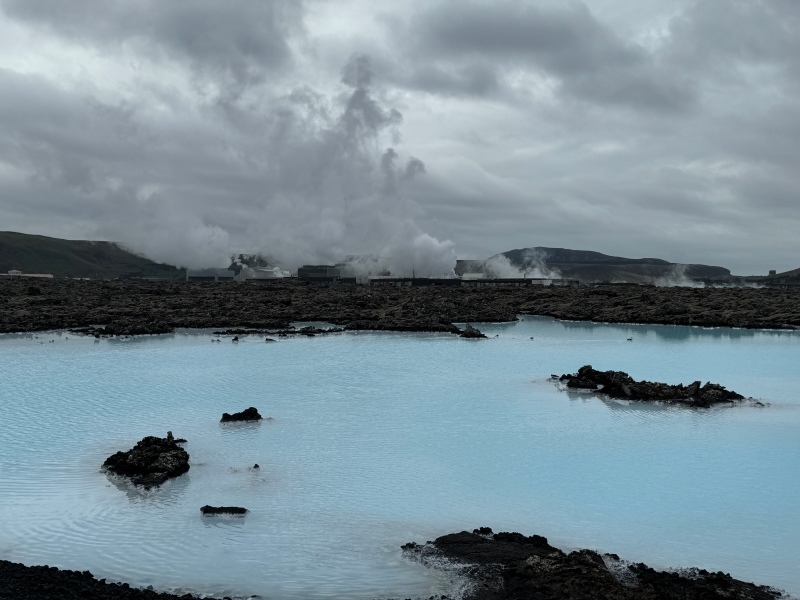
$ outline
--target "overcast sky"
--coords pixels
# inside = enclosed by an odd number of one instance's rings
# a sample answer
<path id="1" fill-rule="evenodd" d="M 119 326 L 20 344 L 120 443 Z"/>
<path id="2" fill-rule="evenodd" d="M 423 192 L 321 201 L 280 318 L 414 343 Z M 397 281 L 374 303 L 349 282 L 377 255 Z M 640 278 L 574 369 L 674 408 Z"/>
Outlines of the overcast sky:
<path id="1" fill-rule="evenodd" d="M 0 0 L 0 229 L 69 238 L 114 240 L 156 259 L 192 266 L 226 265 L 230 252 L 264 252 L 290 267 L 368 252 L 446 270 L 454 257 L 481 258 L 513 248 L 548 246 L 725 266 L 740 275 L 800 267 L 800 3 L 796 0 L 434 0 L 395 2 L 356 0 Z"/>

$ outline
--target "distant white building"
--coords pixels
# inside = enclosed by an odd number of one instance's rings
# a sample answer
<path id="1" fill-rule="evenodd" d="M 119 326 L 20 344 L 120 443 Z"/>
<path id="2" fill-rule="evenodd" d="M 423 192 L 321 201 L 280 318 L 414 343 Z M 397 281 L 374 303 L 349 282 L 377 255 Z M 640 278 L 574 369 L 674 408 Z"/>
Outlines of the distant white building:
<path id="1" fill-rule="evenodd" d="M 53 274 L 42 274 L 24 273 L 19 270 L 13 269 L 8 271 L 7 275 L 1 273 L 0 276 L 3 276 L 11 278 L 17 277 L 36 278 L 53 278 Z"/>

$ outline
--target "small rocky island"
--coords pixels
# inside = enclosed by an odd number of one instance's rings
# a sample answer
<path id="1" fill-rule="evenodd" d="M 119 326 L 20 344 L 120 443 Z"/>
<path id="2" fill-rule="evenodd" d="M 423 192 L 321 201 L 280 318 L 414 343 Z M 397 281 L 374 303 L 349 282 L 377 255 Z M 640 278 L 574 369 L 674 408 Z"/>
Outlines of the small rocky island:
<path id="1" fill-rule="evenodd" d="M 189 454 L 179 445 L 186 440 L 176 440 L 169 431 L 167 437 L 161 438 L 154 436 L 148 436 L 139 441 L 132 449 L 124 452 L 120 451 L 107 458 L 103 465 L 110 472 L 130 478 L 131 482 L 147 489 L 161 485 L 170 478 L 177 477 L 189 470 Z"/>
<path id="2" fill-rule="evenodd" d="M 256 421 L 263 419 L 255 407 L 250 407 L 242 411 L 231 414 L 224 412 L 220 421 L 221 422 Z"/>
<path id="3" fill-rule="evenodd" d="M 744 396 L 715 383 L 708 382 L 703 386 L 699 380 L 687 386 L 645 381 L 637 381 L 625 372 L 617 371 L 600 371 L 593 369 L 590 364 L 580 368 L 576 374 L 566 374 L 554 377 L 561 382 L 565 382 L 567 388 L 576 389 L 592 390 L 612 398 L 639 401 L 659 401 L 683 404 L 694 407 L 708 408 L 715 404 L 728 403 L 744 400 Z"/>
<path id="4" fill-rule="evenodd" d="M 775 589 L 741 581 L 721 572 L 713 573 L 698 568 L 679 572 L 659 572 L 642 563 L 626 563 L 613 554 L 602 554 L 586 549 L 566 553 L 550 545 L 546 538 L 538 535 L 526 536 L 519 533 L 494 533 L 486 526 L 471 532 L 466 531 L 445 535 L 423 545 L 412 542 L 402 547 L 406 555 L 430 566 L 441 566 L 443 558 L 472 583 L 462 598 L 470 600 L 595 600 L 599 598 L 614 600 L 772 600 L 786 596 Z"/>

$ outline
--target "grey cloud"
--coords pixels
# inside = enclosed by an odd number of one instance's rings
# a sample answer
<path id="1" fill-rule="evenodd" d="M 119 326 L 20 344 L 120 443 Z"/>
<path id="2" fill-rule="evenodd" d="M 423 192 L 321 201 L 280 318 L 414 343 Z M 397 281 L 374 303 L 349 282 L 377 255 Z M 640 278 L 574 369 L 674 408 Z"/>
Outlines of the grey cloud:
<path id="1" fill-rule="evenodd" d="M 797 33 L 800 23 L 800 5 L 790 0 L 694 0 L 686 11 L 671 21 L 669 31 L 670 36 L 668 45 L 664 52 L 667 58 L 693 70 L 712 67 L 717 73 L 722 72 L 729 76 L 736 76 L 736 68 L 744 64 L 756 64 L 797 65 L 800 42 Z"/>
<path id="2" fill-rule="evenodd" d="M 509 90 L 517 85 L 510 81 L 514 70 L 523 69 L 533 74 L 542 73 L 557 80 L 562 93 L 568 97 L 602 105 L 634 107 L 638 109 L 678 112 L 688 109 L 695 100 L 694 90 L 677 71 L 666 69 L 641 46 L 621 40 L 612 30 L 596 19 L 584 4 L 574 4 L 565 8 L 539 8 L 526 3 L 509 1 L 485 3 L 473 1 L 464 2 L 442 1 L 411 19 L 402 41 L 408 44 L 412 60 L 425 64 L 404 80 L 411 87 L 437 93 L 481 96 L 501 88 Z"/>
<path id="3" fill-rule="evenodd" d="M 500 80 L 500 74 L 495 66 L 489 64 L 481 60 L 467 64 L 454 66 L 435 64 L 424 64 L 412 66 L 409 71 L 401 73 L 397 79 L 398 83 L 412 89 L 418 89 L 446 96 L 490 96 L 499 92 L 504 85 Z"/>
<path id="4" fill-rule="evenodd" d="M 0 123 L 6 134 L 0 142 L 0 199 L 18 188 L 6 174 L 10 170 L 25 182 L 25 194 L 17 196 L 14 222 L 30 222 L 26 215 L 45 215 L 82 222 L 97 235 L 120 241 L 155 258 L 195 266 L 224 263 L 231 251 L 264 251 L 281 259 L 288 268 L 309 261 L 337 261 L 349 253 L 390 251 L 422 274 L 426 265 L 441 275 L 454 265 L 452 242 L 435 240 L 416 225 L 420 210 L 404 193 L 425 170 L 422 161 L 411 158 L 401 164 L 399 152 L 389 149 L 381 161 L 381 145 L 403 121 L 400 113 L 377 100 L 372 94 L 369 59 L 356 56 L 344 70 L 356 74 L 353 84 L 330 96 L 305 87 L 279 96 L 242 115 L 252 126 L 251 132 L 214 118 L 219 106 L 187 107 L 168 118 L 157 112 L 114 106 L 77 91 L 66 91 L 42 78 L 0 70 L 0 87 L 8 91 L 0 100 Z"/>
<path id="5" fill-rule="evenodd" d="M 412 34 L 417 37 L 417 43 L 421 49 L 454 56 L 472 55 L 483 56 L 489 55 L 501 60 L 514 57 L 524 60 L 534 59 L 549 71 L 565 75 L 584 73 L 613 64 L 629 65 L 642 60 L 638 52 L 626 46 L 596 20 L 584 5 L 576 5 L 563 9 L 541 9 L 521 2 L 483 3 L 470 1 L 440 3 L 417 17 L 412 23 Z"/>
<path id="6" fill-rule="evenodd" d="M 213 0 L 193 0 L 189 2 L 162 2 L 158 0 L 144 0 L 133 2 L 122 0 L 2 0 L 0 7 L 9 17 L 42 27 L 75 42 L 112 49 L 133 45 L 137 52 L 157 58 L 159 53 L 172 58 L 188 61 L 198 73 L 227 77 L 229 84 L 242 87 L 264 80 L 266 73 L 290 62 L 291 54 L 288 38 L 302 29 L 302 2 L 298 0 L 230 0 L 224 3 Z"/>

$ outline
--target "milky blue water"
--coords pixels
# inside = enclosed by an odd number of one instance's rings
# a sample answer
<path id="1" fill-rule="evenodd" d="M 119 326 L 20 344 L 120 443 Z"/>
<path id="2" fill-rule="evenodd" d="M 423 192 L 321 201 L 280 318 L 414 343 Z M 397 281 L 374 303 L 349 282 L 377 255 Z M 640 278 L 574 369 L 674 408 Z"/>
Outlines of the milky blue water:
<path id="1" fill-rule="evenodd" d="M 0 337 L 0 559 L 92 571 L 97 576 L 165 590 L 287 598 L 423 596 L 448 591 L 449 576 L 404 559 L 399 545 L 477 526 L 542 534 L 562 548 L 590 547 L 660 567 L 698 566 L 800 593 L 800 334 L 672 327 L 592 325 L 528 317 L 519 323 L 480 326 L 492 339 L 476 341 L 438 334 L 352 333 L 265 343 L 258 337 L 212 344 L 208 333 L 98 341 L 63 334 Z M 675 383 L 709 379 L 770 404 L 703 410 L 612 402 L 559 390 L 548 378 L 551 373 L 573 372 L 583 365 L 628 371 L 634 377 Z M 190 473 L 146 494 L 100 471 L 104 458 L 148 435 L 165 435 L 168 429 L 189 440 Z M 219 415 L 252 406 L 275 420 L 254 425 L 220 425 Z M 240 519 L 203 519 L 198 509 L 205 504 L 246 506 L 252 512 Z"/>

